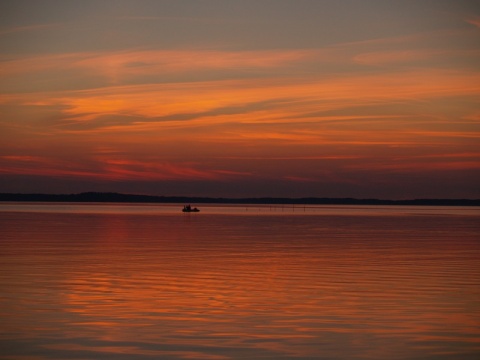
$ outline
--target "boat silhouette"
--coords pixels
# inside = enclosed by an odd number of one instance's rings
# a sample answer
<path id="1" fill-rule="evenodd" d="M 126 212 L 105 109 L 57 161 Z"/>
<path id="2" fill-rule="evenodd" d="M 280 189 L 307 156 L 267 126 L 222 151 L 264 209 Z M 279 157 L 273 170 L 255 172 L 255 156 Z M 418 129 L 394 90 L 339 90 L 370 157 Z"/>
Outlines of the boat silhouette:
<path id="1" fill-rule="evenodd" d="M 192 208 L 190 205 L 186 205 L 182 210 L 182 212 L 197 212 L 201 211 L 199 209 L 195 207 L 196 208 Z"/>

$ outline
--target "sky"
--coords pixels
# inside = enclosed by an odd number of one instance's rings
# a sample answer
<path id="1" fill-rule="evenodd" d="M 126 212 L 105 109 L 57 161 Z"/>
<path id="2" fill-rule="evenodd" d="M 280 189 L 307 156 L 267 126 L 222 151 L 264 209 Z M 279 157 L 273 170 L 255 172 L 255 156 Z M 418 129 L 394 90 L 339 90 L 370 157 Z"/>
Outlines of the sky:
<path id="1" fill-rule="evenodd" d="M 119 0 L 1 0 L 0 5 L 0 192 L 45 193 L 74 193 L 92 191 L 173 196 L 248 197 L 344 197 L 400 199 L 423 198 L 480 198 L 480 5 L 479 1 L 445 0 Z"/>

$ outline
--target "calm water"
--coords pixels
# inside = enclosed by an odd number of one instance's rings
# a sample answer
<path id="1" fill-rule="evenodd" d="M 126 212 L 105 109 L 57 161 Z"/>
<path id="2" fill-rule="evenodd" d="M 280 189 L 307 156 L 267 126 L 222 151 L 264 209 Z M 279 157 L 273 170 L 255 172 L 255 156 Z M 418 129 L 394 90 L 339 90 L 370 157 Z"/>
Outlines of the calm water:
<path id="1" fill-rule="evenodd" d="M 479 359 L 480 355 L 480 208 L 340 206 L 320 207 L 288 207 L 202 206 L 199 214 L 182 214 L 180 205 L 48 204 L 0 204 L 0 359 L 314 359 Z"/>

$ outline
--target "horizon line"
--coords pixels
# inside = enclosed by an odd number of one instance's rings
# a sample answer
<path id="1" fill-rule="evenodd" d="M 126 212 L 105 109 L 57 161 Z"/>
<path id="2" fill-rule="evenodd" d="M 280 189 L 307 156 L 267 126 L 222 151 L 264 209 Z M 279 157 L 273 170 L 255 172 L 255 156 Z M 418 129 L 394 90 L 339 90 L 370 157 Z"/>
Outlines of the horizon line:
<path id="1" fill-rule="evenodd" d="M 0 201 L 37 202 L 107 202 L 130 203 L 134 202 L 143 203 L 183 203 L 187 202 L 200 203 L 217 203 L 244 204 L 248 203 L 259 204 L 307 204 L 370 205 L 429 205 L 472 206 L 480 206 L 480 199 L 452 198 L 436 198 L 394 199 L 362 198 L 346 197 L 319 197 L 315 196 L 305 197 L 279 197 L 275 196 L 255 197 L 243 197 L 239 198 L 231 197 L 196 196 L 127 194 L 115 192 L 92 192 L 86 192 L 63 194 L 35 193 L 0 193 Z"/>

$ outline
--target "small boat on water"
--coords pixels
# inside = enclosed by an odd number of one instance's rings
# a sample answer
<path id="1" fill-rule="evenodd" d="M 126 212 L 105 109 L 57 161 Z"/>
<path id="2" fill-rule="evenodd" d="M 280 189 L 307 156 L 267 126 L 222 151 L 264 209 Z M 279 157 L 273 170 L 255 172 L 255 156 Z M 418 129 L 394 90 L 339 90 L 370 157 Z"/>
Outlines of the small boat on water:
<path id="1" fill-rule="evenodd" d="M 199 209 L 195 207 L 196 208 L 192 208 L 190 205 L 186 205 L 182 210 L 182 212 L 197 212 L 201 211 Z"/>

